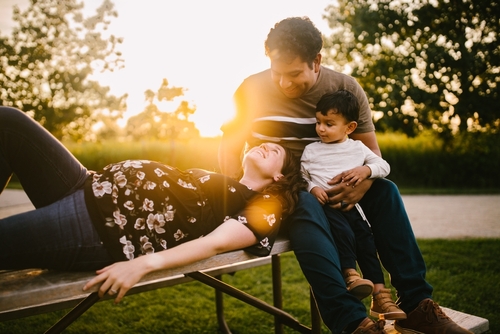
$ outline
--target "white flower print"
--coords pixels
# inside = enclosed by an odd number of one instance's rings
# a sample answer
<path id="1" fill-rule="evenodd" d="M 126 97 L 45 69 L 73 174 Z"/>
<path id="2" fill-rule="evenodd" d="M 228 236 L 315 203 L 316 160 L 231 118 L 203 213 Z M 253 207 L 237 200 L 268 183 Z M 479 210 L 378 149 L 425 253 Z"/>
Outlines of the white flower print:
<path id="1" fill-rule="evenodd" d="M 160 240 L 160 245 L 163 249 L 167 249 L 167 241 L 163 239 Z"/>
<path id="2" fill-rule="evenodd" d="M 120 171 L 114 174 L 114 182 L 118 187 L 123 188 L 127 183 L 127 179 L 125 175 L 124 175 L 122 171 Z"/>
<path id="3" fill-rule="evenodd" d="M 131 241 L 127 240 L 125 236 L 124 236 L 120 238 L 120 244 L 121 242 L 124 246 L 123 247 L 123 252 L 128 260 L 130 260 L 134 259 L 134 256 L 135 248 Z"/>
<path id="4" fill-rule="evenodd" d="M 95 182 L 99 181 L 102 176 L 102 174 L 98 174 L 96 173 L 94 174 L 93 174 L 92 178 L 93 182 Z"/>
<path id="5" fill-rule="evenodd" d="M 104 196 L 106 194 L 111 194 L 112 190 L 112 185 L 109 181 L 105 181 L 101 183 L 97 182 L 94 182 L 92 185 L 94 196 L 99 198 Z"/>
<path id="6" fill-rule="evenodd" d="M 171 210 L 172 208 L 172 206 L 170 205 L 166 208 L 170 208 L 170 210 L 167 210 L 165 213 L 165 217 L 166 221 L 172 221 L 174 220 L 175 210 Z"/>
<path id="7" fill-rule="evenodd" d="M 127 221 L 126 216 L 120 213 L 120 210 L 117 210 L 113 212 L 114 221 L 116 225 L 118 225 L 122 230 L 127 223 Z"/>
<path id="8" fill-rule="evenodd" d="M 127 201 L 123 204 L 124 207 L 130 211 L 134 210 L 134 205 L 133 201 L 129 200 Z"/>
<path id="9" fill-rule="evenodd" d="M 232 218 L 229 216 L 225 216 L 223 222 L 225 222 L 230 219 Z"/>
<path id="10" fill-rule="evenodd" d="M 194 217 L 187 217 L 187 221 L 190 223 L 195 223 L 196 222 L 196 218 Z"/>
<path id="11" fill-rule="evenodd" d="M 163 181 L 163 185 L 165 188 L 169 188 L 170 186 L 170 185 L 167 181 Z"/>
<path id="12" fill-rule="evenodd" d="M 246 217 L 242 216 L 238 216 L 238 222 L 245 224 L 247 223 L 247 221 Z"/>
<path id="13" fill-rule="evenodd" d="M 136 176 L 138 179 L 142 181 L 144 178 L 146 174 L 142 171 L 138 171 L 136 174 Z"/>
<path id="14" fill-rule="evenodd" d="M 148 199 L 149 198 L 145 198 L 143 202 L 143 205 L 141 209 L 144 211 L 153 211 L 154 209 L 154 203 L 153 201 Z"/>
<path id="15" fill-rule="evenodd" d="M 147 236 L 142 236 L 140 239 L 140 241 L 143 255 L 144 254 L 150 254 L 154 253 L 154 249 L 152 244 Z"/>
<path id="16" fill-rule="evenodd" d="M 144 218 L 137 218 L 134 227 L 137 230 L 141 230 L 145 229 L 146 223 L 146 222 Z"/>
<path id="17" fill-rule="evenodd" d="M 151 181 L 146 181 L 146 183 L 145 183 L 143 188 L 146 190 L 152 190 L 156 187 L 156 183 Z"/>
<path id="18" fill-rule="evenodd" d="M 124 193 L 126 197 L 127 196 L 130 196 L 132 192 L 130 189 L 126 189 Z"/>
<path id="19" fill-rule="evenodd" d="M 179 178 L 177 183 L 181 186 L 188 189 L 196 190 L 197 188 L 190 183 L 188 183 L 185 181 L 180 179 Z"/>
<path id="20" fill-rule="evenodd" d="M 105 218 L 106 221 L 105 225 L 108 227 L 113 227 L 115 226 L 115 222 L 114 218 L 108 217 Z"/>
<path id="21" fill-rule="evenodd" d="M 113 185 L 112 190 L 112 195 L 111 193 L 112 198 L 112 202 L 115 204 L 117 204 L 118 200 L 118 187 L 115 185 Z"/>
<path id="22" fill-rule="evenodd" d="M 265 214 L 263 215 L 265 220 L 268 222 L 269 226 L 273 226 L 276 221 L 276 218 L 274 212 L 273 214 L 267 215 Z"/>
<path id="23" fill-rule="evenodd" d="M 174 235 L 175 240 L 178 241 L 188 236 L 188 234 L 184 234 L 179 228 L 176 233 Z"/>
<path id="24" fill-rule="evenodd" d="M 149 214 L 147 220 L 147 224 L 149 229 L 152 230 L 154 229 L 156 233 L 161 234 L 166 232 L 167 231 L 163 228 L 165 225 L 165 220 L 163 215 L 161 214 Z"/>
<path id="25" fill-rule="evenodd" d="M 268 237 L 265 237 L 264 239 L 260 241 L 260 244 L 264 247 L 266 248 L 269 247 L 270 243 L 269 245 L 269 241 Z"/>
<path id="26" fill-rule="evenodd" d="M 197 205 L 201 207 L 204 207 L 205 205 L 205 201 L 197 201 Z"/>
<path id="27" fill-rule="evenodd" d="M 137 160 L 127 160 L 123 163 L 123 167 L 128 168 L 132 167 L 133 168 L 138 168 L 136 169 L 142 168 L 142 162 Z"/>
<path id="28" fill-rule="evenodd" d="M 159 168 L 156 168 L 154 171 L 158 177 L 162 177 L 163 176 L 168 174 Z"/>
<path id="29" fill-rule="evenodd" d="M 236 193 L 236 190 L 233 186 L 229 185 L 228 184 L 228 189 L 229 191 L 234 193 L 235 191 Z"/>
<path id="30" fill-rule="evenodd" d="M 210 175 L 207 175 L 203 176 L 199 179 L 201 183 L 205 183 L 206 181 L 210 180 Z"/>
<path id="31" fill-rule="evenodd" d="M 120 170 L 121 166 L 119 165 L 112 165 L 111 170 L 110 168 L 110 172 L 114 172 L 118 170 Z"/>

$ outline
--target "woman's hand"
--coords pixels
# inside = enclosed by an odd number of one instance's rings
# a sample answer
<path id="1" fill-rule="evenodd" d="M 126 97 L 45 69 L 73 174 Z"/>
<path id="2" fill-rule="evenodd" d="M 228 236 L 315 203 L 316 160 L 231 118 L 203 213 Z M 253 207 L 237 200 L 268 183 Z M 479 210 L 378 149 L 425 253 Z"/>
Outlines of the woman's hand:
<path id="1" fill-rule="evenodd" d="M 146 262 L 148 255 L 130 261 L 118 262 L 97 271 L 96 272 L 97 276 L 87 282 L 83 288 L 84 291 L 100 283 L 102 283 L 98 291 L 98 295 L 102 298 L 107 293 L 110 295 L 118 294 L 115 299 L 115 303 L 119 303 L 128 291 L 137 283 L 138 283 L 143 276 L 148 273 Z"/>
<path id="2" fill-rule="evenodd" d="M 96 272 L 97 276 L 86 283 L 83 289 L 84 291 L 96 285 L 102 283 L 98 291 L 99 296 L 102 297 L 107 293 L 111 296 L 117 294 L 115 301 L 116 303 L 120 302 L 127 292 L 147 274 L 157 270 L 174 268 L 193 263 L 200 260 L 205 259 L 220 253 L 238 249 L 242 249 L 250 246 L 256 244 L 258 240 L 251 230 L 235 219 L 229 219 L 219 226 L 213 231 L 206 236 L 189 241 L 172 248 L 151 254 L 138 257 L 130 261 L 118 262 L 104 268 Z"/>

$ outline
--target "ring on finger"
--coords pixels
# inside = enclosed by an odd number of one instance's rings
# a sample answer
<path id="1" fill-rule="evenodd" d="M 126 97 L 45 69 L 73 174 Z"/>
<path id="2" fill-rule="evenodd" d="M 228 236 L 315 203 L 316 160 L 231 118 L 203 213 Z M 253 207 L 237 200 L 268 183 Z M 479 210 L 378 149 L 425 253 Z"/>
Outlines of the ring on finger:
<path id="1" fill-rule="evenodd" d="M 340 203 L 341 208 L 343 209 L 347 207 L 348 205 L 346 202 L 342 201 Z"/>

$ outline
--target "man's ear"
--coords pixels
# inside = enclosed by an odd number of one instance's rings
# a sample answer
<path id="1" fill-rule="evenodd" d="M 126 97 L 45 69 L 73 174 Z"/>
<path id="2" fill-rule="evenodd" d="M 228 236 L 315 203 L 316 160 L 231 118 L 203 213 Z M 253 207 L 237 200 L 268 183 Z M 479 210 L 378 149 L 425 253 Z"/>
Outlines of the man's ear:
<path id="1" fill-rule="evenodd" d="M 321 62 L 322 56 L 319 52 L 318 54 L 314 60 L 313 61 L 313 68 L 315 73 L 318 73 L 320 69 Z"/>
<path id="2" fill-rule="evenodd" d="M 347 125 L 346 134 L 349 135 L 357 128 L 357 123 L 356 121 L 352 121 Z"/>
<path id="3" fill-rule="evenodd" d="M 276 182 L 277 182 L 285 176 L 283 174 L 279 174 L 273 177 L 275 183 Z"/>

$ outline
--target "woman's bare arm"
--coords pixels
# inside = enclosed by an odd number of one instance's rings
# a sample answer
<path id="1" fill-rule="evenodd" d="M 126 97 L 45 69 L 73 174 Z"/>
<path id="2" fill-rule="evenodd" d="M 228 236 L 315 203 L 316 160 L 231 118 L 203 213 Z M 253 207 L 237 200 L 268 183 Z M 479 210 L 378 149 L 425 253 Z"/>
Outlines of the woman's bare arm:
<path id="1" fill-rule="evenodd" d="M 200 260 L 208 258 L 217 254 L 238 249 L 242 249 L 256 244 L 258 241 L 252 231 L 241 223 L 233 219 L 230 219 L 222 224 L 208 235 L 182 244 L 178 246 L 159 252 L 136 258 L 130 261 L 118 262 L 97 271 L 97 275 L 84 286 L 83 290 L 86 290 L 95 285 L 102 283 L 99 289 L 99 296 L 103 296 L 107 292 L 112 295 L 117 293 L 115 300 L 116 303 L 120 302 L 129 289 L 133 287 L 143 276 L 151 272 L 159 270 L 173 268 L 193 263 Z"/>

